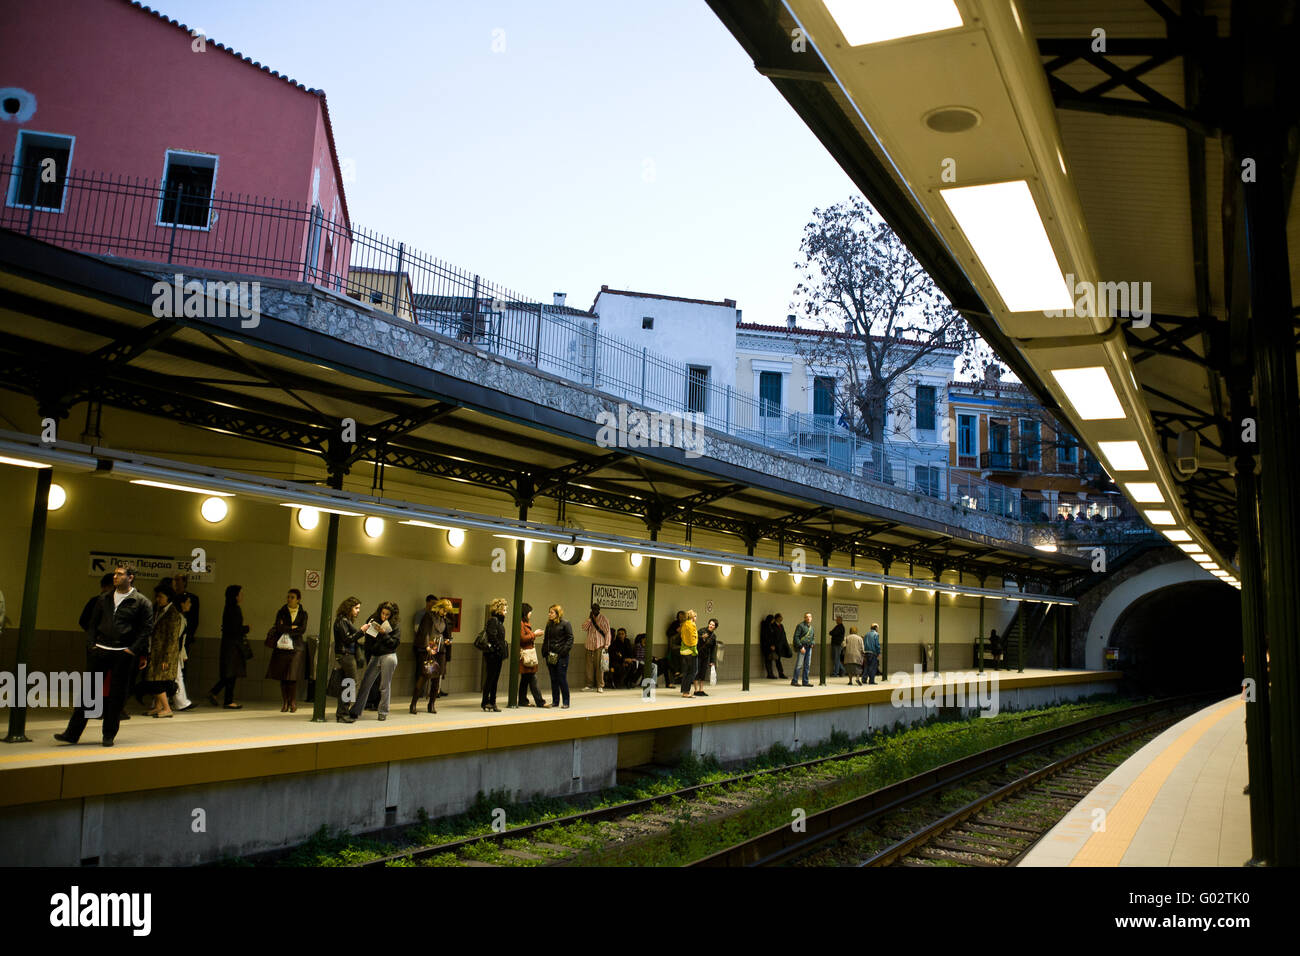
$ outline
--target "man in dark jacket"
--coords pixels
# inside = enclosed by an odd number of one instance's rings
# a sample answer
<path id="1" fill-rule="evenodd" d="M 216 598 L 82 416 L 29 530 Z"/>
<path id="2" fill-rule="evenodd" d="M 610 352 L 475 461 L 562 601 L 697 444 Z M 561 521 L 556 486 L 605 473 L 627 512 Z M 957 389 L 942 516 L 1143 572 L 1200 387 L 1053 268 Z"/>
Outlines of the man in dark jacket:
<path id="1" fill-rule="evenodd" d="M 843 676 L 845 672 L 843 661 L 843 656 L 845 636 L 845 629 L 842 616 L 836 615 L 836 625 L 830 630 L 831 642 L 831 656 L 833 668 L 831 675 L 833 677 Z"/>
<path id="2" fill-rule="evenodd" d="M 103 746 L 112 746 L 119 727 L 131 672 L 147 665 L 153 622 L 153 604 L 133 587 L 134 569 L 120 564 L 113 571 L 114 590 L 101 596 L 93 610 L 87 631 L 88 644 L 87 671 L 103 675 L 105 699 L 101 700 L 103 723 Z M 67 728 L 62 734 L 55 734 L 55 739 L 72 744 L 77 743 L 85 729 L 88 717 L 84 701 L 75 707 Z"/>

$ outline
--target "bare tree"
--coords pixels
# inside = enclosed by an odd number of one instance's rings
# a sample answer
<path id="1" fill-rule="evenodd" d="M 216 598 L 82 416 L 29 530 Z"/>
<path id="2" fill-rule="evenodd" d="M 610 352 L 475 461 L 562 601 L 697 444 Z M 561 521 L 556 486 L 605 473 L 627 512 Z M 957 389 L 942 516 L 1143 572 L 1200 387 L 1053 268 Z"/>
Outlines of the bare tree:
<path id="1" fill-rule="evenodd" d="M 823 334 L 799 337 L 798 350 L 809 363 L 831 367 L 843 376 L 844 388 L 835 390 L 837 416 L 857 433 L 877 442 L 883 440 L 887 411 L 906 411 L 908 374 L 923 358 L 941 349 L 958 350 L 965 373 L 999 363 L 962 316 L 948 302 L 910 251 L 870 205 L 857 196 L 823 210 L 815 209 L 800 244 L 801 261 L 794 263 L 801 275 L 791 306 Z"/>

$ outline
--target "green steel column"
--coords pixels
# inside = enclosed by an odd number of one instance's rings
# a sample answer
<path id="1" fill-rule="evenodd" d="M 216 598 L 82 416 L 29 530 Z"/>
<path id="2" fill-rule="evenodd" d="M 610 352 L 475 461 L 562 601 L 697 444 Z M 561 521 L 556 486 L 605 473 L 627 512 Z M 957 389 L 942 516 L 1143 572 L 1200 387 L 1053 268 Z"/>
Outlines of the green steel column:
<path id="1" fill-rule="evenodd" d="M 648 576 L 647 581 L 645 661 L 643 671 L 643 677 L 650 677 L 653 656 L 653 635 L 655 631 L 654 611 L 656 576 L 656 558 L 651 555 L 648 559 Z M 652 541 L 657 539 L 658 527 L 651 528 L 650 537 Z"/>
<path id="2" fill-rule="evenodd" d="M 1053 670 L 1060 670 L 1060 650 L 1059 646 L 1060 632 L 1060 614 L 1059 612 L 1053 616 L 1053 644 L 1054 656 L 1053 661 L 1054 665 Z M 1047 613 L 1050 613 L 1056 609 L 1056 605 L 1050 605 Z"/>
<path id="3" fill-rule="evenodd" d="M 934 593 L 934 648 L 932 660 L 933 669 L 937 676 L 939 672 L 940 618 L 940 593 L 937 589 Z"/>
<path id="4" fill-rule="evenodd" d="M 977 673 L 983 673 L 983 634 L 985 619 L 985 597 L 980 595 L 979 602 L 979 622 L 977 636 Z"/>
<path id="5" fill-rule="evenodd" d="M 1247 699 L 1245 716 L 1247 737 L 1253 861 L 1261 862 L 1271 858 L 1273 846 L 1273 801 L 1272 758 L 1268 744 L 1270 737 L 1270 695 L 1267 645 L 1264 632 L 1263 577 L 1261 572 L 1257 517 L 1258 506 L 1257 485 L 1252 456 L 1244 455 L 1237 459 L 1236 487 L 1238 499 L 1240 590 L 1244 661 L 1244 675 L 1253 681 L 1254 700 Z"/>
<path id="6" fill-rule="evenodd" d="M 1023 673 L 1023 657 L 1025 634 L 1025 615 L 1024 611 L 1025 605 L 1023 601 L 1018 604 L 1017 615 L 1017 669 L 1019 673 Z"/>
<path id="7" fill-rule="evenodd" d="M 35 629 L 44 548 L 50 486 L 52 482 L 52 468 L 44 467 L 37 470 L 36 485 L 29 539 L 19 632 L 13 674 L 17 675 L 19 667 L 26 664 Z M 25 733 L 27 686 L 15 687 L 15 701 L 9 712 L 8 732 L 5 739 L 6 743 L 31 742 Z"/>
<path id="8" fill-rule="evenodd" d="M 334 654 L 332 644 L 334 616 L 334 600 L 339 521 L 339 514 L 329 513 L 324 566 L 321 591 L 321 618 L 322 624 L 318 638 L 317 669 L 312 721 L 321 722 L 325 721 L 326 703 L 326 692 Z M 357 693 L 360 688 L 354 688 L 353 693 Z"/>
<path id="9" fill-rule="evenodd" d="M 1245 190 L 1250 262 L 1260 472 L 1259 491 L 1260 563 L 1265 575 L 1265 632 L 1268 639 L 1274 823 L 1274 851 L 1269 864 L 1284 867 L 1300 865 L 1300 776 L 1300 599 L 1300 504 L 1296 500 L 1293 483 L 1300 470 L 1300 447 L 1294 439 L 1300 432 L 1300 392 L 1298 388 L 1284 194 L 1280 178 L 1286 153 L 1282 129 L 1274 114 L 1281 101 L 1269 96 L 1247 120 L 1253 139 L 1239 144 L 1241 154 L 1257 159 L 1258 169 L 1269 171 Z M 1256 62 L 1246 81 L 1277 82 L 1268 64 Z M 1270 42 L 1265 25 L 1256 23 L 1257 33 L 1247 38 L 1242 53 L 1249 58 L 1252 42 Z"/>
<path id="10" fill-rule="evenodd" d="M 750 668 L 752 617 L 752 605 L 753 569 L 747 569 L 746 580 L 743 650 L 742 691 L 750 691 Z M 747 555 L 752 558 L 754 550 L 754 543 L 747 543 Z"/>
<path id="11" fill-rule="evenodd" d="M 828 581 L 824 574 L 821 579 L 821 617 L 819 622 L 821 631 L 820 666 L 820 673 L 819 686 L 825 686 L 827 682 L 827 642 L 828 622 L 827 615 Z M 825 552 L 822 556 L 824 570 L 828 567 L 828 556 Z"/>
<path id="12" fill-rule="evenodd" d="M 515 574 L 513 598 L 511 606 L 511 629 L 509 663 L 507 672 L 508 688 L 508 708 L 518 707 L 518 662 L 520 651 L 520 635 L 522 619 L 523 590 L 525 566 L 525 542 L 517 539 L 515 557 Z M 519 505 L 519 519 L 522 523 L 527 520 L 527 503 Z"/>
<path id="13" fill-rule="evenodd" d="M 885 584 L 882 588 L 882 623 L 881 638 L 880 671 L 882 678 L 887 672 L 887 656 L 889 625 L 889 594 L 890 588 Z"/>

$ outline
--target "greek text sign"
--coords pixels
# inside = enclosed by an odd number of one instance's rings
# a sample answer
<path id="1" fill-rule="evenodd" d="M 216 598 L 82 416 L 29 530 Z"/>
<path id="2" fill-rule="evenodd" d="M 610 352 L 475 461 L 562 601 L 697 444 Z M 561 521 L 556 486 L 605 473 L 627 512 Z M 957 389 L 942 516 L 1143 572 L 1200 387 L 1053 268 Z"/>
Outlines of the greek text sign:
<path id="1" fill-rule="evenodd" d="M 592 603 L 599 604 L 602 610 L 638 610 L 638 588 L 634 586 L 621 586 L 597 584 L 592 584 Z"/>

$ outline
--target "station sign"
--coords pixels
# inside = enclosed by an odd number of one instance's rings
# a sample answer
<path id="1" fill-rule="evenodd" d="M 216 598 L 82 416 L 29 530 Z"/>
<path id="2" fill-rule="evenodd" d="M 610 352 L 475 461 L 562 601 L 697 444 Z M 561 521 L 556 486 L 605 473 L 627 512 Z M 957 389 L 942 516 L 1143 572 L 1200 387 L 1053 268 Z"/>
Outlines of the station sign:
<path id="1" fill-rule="evenodd" d="M 603 611 L 610 610 L 638 610 L 638 586 L 622 586 L 599 584 L 593 584 L 591 603 L 598 604 Z"/>
<path id="2" fill-rule="evenodd" d="M 836 617 L 842 617 L 845 623 L 857 623 L 859 619 L 858 609 L 860 605 L 854 604 L 846 604 L 834 603 L 832 606 L 831 618 L 832 622 Z"/>
<path id="3" fill-rule="evenodd" d="M 88 574 L 96 579 L 112 571 L 117 564 L 128 564 L 136 569 L 136 588 L 143 591 L 162 578 L 168 578 L 177 573 L 188 574 L 190 583 L 209 583 L 215 581 L 215 566 L 212 560 L 206 559 L 203 572 L 194 570 L 194 558 L 190 556 L 179 557 L 164 555 L 134 554 L 126 552 L 112 552 L 90 551 L 88 557 Z"/>

